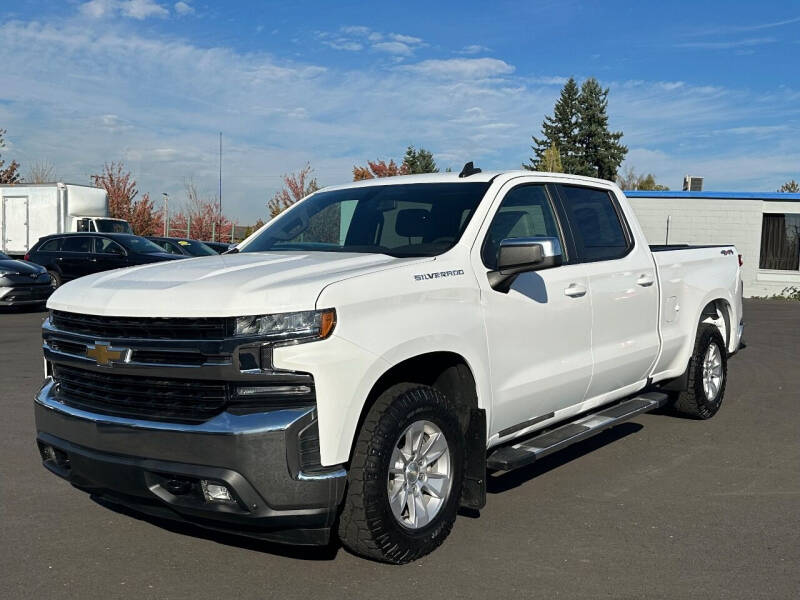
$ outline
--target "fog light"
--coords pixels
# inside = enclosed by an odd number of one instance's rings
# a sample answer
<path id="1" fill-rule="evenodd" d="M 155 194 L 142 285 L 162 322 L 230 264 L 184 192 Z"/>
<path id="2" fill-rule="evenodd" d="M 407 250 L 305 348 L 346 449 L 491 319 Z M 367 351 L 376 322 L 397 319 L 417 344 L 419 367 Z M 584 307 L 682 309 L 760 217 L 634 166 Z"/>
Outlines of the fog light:
<path id="1" fill-rule="evenodd" d="M 211 482 L 207 480 L 201 480 L 200 482 L 202 491 L 206 501 L 211 502 L 235 502 L 235 501 L 229 489 L 223 484 Z"/>

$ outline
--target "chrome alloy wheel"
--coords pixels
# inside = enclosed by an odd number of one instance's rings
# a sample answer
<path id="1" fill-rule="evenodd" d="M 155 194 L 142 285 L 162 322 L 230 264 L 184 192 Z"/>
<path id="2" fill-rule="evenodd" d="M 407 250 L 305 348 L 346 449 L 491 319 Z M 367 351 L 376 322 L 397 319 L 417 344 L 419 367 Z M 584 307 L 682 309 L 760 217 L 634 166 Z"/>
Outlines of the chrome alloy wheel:
<path id="1" fill-rule="evenodd" d="M 387 483 L 389 503 L 395 517 L 402 526 L 411 529 L 420 529 L 432 521 L 446 503 L 451 489 L 452 469 L 450 451 L 444 434 L 438 426 L 427 420 L 414 421 L 403 431 L 395 443 L 390 460 Z"/>
<path id="2" fill-rule="evenodd" d="M 708 401 L 714 401 L 718 394 L 721 386 L 723 374 L 722 367 L 722 361 L 719 347 L 715 343 L 711 343 L 708 347 L 705 354 L 702 367 L 703 390 Z"/>

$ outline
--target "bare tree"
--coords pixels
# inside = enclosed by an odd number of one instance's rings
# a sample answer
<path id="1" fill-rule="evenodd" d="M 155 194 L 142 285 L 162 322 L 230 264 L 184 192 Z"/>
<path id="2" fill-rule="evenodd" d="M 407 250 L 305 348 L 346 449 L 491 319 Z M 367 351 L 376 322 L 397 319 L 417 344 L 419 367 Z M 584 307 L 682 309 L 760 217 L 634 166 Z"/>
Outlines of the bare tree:
<path id="1" fill-rule="evenodd" d="M 49 183 L 57 181 L 54 165 L 48 161 L 44 160 L 34 162 L 29 168 L 25 178 L 28 183 L 40 184 L 41 183 Z"/>
<path id="2" fill-rule="evenodd" d="M 5 167 L 5 161 L 0 157 L 0 183 L 9 184 L 21 183 L 23 180 L 19 171 L 19 163 L 13 159 L 9 165 Z M 5 148 L 4 136 L 6 133 L 6 129 L 0 129 L 0 149 Z"/>

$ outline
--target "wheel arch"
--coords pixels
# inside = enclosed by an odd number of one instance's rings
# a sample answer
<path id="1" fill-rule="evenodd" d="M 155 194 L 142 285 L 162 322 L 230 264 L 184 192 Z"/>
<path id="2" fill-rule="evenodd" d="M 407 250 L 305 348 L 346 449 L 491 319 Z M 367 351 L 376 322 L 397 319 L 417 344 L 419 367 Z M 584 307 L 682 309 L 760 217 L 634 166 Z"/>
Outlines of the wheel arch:
<path id="1" fill-rule="evenodd" d="M 456 411 L 462 431 L 466 433 L 469 423 L 470 414 L 473 409 L 484 408 L 480 398 L 478 387 L 474 373 L 467 359 L 461 354 L 451 351 L 431 351 L 405 358 L 386 369 L 374 382 L 362 406 L 350 445 L 350 453 L 348 463 L 351 459 L 356 440 L 367 414 L 383 391 L 398 383 L 413 383 L 430 386 L 442 392 L 453 405 Z"/>
<path id="2" fill-rule="evenodd" d="M 730 302 L 725 297 L 717 297 L 717 298 L 707 301 L 701 311 L 698 323 L 707 323 L 712 324 L 719 330 L 725 344 L 727 350 L 730 351 L 732 331 L 733 313 L 733 309 Z"/>

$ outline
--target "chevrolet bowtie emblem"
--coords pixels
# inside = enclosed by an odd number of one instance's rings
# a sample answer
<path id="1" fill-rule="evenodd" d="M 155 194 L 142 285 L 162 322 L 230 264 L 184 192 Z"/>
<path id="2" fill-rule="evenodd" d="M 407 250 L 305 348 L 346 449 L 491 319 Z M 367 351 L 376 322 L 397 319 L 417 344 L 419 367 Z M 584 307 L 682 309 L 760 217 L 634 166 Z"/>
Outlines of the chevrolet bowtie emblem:
<path id="1" fill-rule="evenodd" d="M 94 359 L 99 366 L 107 366 L 114 362 L 126 361 L 130 349 L 120 348 L 112 348 L 109 343 L 101 342 L 96 342 L 92 345 L 87 345 L 85 354 L 87 358 Z"/>

